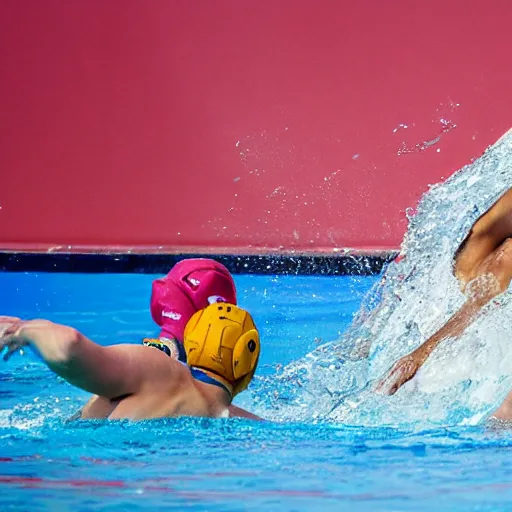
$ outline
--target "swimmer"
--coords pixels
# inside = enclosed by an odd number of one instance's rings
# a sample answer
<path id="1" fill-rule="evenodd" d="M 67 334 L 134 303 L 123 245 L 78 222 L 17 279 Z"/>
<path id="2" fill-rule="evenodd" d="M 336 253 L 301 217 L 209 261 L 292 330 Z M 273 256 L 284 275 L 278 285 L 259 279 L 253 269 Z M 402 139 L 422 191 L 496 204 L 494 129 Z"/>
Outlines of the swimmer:
<path id="1" fill-rule="evenodd" d="M 183 260 L 174 265 L 166 276 L 153 281 L 150 302 L 150 309 L 153 320 L 162 329 L 157 339 L 144 339 L 143 344 L 159 348 L 167 353 L 171 357 L 186 363 L 185 353 L 183 346 L 183 336 L 186 324 L 194 313 L 214 302 L 226 302 L 236 305 L 237 300 L 235 283 L 227 268 L 215 260 L 204 258 L 193 258 Z"/>
<path id="2" fill-rule="evenodd" d="M 160 349 L 169 356 L 182 362 L 187 362 L 183 344 L 183 337 L 186 324 L 195 312 L 217 302 L 224 302 L 236 305 L 237 299 L 235 283 L 230 273 L 226 267 L 213 259 L 205 258 L 189 258 L 181 261 L 174 265 L 166 276 L 153 281 L 150 302 L 150 309 L 153 320 L 161 329 L 159 336 L 155 338 L 147 338 L 143 340 L 143 345 Z M 258 416 L 234 405 L 230 405 L 229 409 L 230 415 L 261 420 Z"/>
<path id="3" fill-rule="evenodd" d="M 404 384 L 414 377 L 433 351 L 446 339 L 459 337 L 490 300 L 507 290 L 512 278 L 512 188 L 510 188 L 474 223 L 467 236 L 454 255 L 453 271 L 466 298 L 465 303 L 447 322 L 444 326 L 411 353 L 399 359 L 377 385 L 377 392 L 392 395 Z M 512 392 L 494 415 L 501 419 L 508 418 L 512 419 Z"/>
<path id="4" fill-rule="evenodd" d="M 95 395 L 82 410 L 80 417 L 85 419 L 98 418 L 137 420 L 180 416 L 227 417 L 232 399 L 247 387 L 256 369 L 260 351 L 260 342 L 258 332 L 250 314 L 233 304 L 218 302 L 194 313 L 184 328 L 183 347 L 188 365 L 162 351 L 144 345 L 122 344 L 104 347 L 93 342 L 71 327 L 57 324 L 44 320 L 23 321 L 13 317 L 0 317 L 0 351 L 6 349 L 4 360 L 28 344 L 37 351 L 50 369 L 73 385 Z"/>

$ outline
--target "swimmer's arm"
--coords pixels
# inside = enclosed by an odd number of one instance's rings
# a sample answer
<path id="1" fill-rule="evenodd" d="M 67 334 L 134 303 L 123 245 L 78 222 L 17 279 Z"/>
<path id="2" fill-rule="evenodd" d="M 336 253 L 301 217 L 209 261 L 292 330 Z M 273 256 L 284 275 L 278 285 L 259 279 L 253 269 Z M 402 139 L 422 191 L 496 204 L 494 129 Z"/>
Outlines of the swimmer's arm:
<path id="1" fill-rule="evenodd" d="M 375 391 L 382 393 L 392 395 L 404 384 L 413 378 L 419 369 L 426 361 L 435 348 L 443 341 L 449 338 L 455 338 L 461 335 L 476 317 L 484 304 L 490 300 L 490 297 L 484 299 L 468 301 L 448 321 L 444 326 L 411 353 L 399 359 L 379 382 Z"/>
<path id="2" fill-rule="evenodd" d="M 8 350 L 12 353 L 22 345 L 29 344 L 37 350 L 49 368 L 70 383 L 91 393 L 110 398 L 115 398 L 139 392 L 145 385 L 153 383 L 165 383 L 169 368 L 170 361 L 162 353 L 137 345 L 116 345 L 104 347 L 93 342 L 73 328 L 43 320 L 32 320 L 16 324 L 2 336 L 4 345 L 11 346 Z"/>
<path id="3" fill-rule="evenodd" d="M 504 242 L 501 249 L 491 254 L 480 269 L 480 274 L 466 286 L 467 301 L 461 308 L 444 326 L 413 352 L 397 361 L 377 386 L 377 391 L 389 394 L 393 394 L 406 382 L 412 378 L 437 346 L 444 340 L 448 338 L 455 338 L 462 334 L 476 317 L 484 306 L 493 298 L 507 290 L 512 279 L 512 261 L 511 257 L 512 245 L 508 242 Z"/>
<path id="4" fill-rule="evenodd" d="M 415 350 L 411 354 L 421 367 L 436 347 L 444 340 L 450 338 L 455 338 L 461 335 L 464 331 L 475 318 L 483 306 L 480 302 L 470 301 L 464 304 L 459 311 L 452 316 L 445 325 Z"/>

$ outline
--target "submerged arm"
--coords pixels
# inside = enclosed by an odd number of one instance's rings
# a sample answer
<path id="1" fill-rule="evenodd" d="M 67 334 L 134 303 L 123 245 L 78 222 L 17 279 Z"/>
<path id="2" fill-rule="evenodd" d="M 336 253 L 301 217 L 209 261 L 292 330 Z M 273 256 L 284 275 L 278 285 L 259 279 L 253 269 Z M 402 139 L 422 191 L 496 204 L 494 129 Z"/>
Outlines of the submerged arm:
<path id="1" fill-rule="evenodd" d="M 421 366 L 427 359 L 436 347 L 444 340 L 448 338 L 455 338 L 461 335 L 477 316 L 481 309 L 492 297 L 486 297 L 485 300 L 472 300 L 467 302 L 449 319 L 447 323 L 426 341 L 412 353 Z"/>
<path id="2" fill-rule="evenodd" d="M 443 340 L 460 336 L 473 320 L 480 310 L 482 306 L 472 302 L 466 302 L 462 308 L 450 318 L 448 322 L 439 330 L 411 353 L 398 360 L 380 381 L 377 386 L 377 392 L 393 395 L 401 386 L 414 377 L 419 368 L 423 365 L 434 350 Z"/>

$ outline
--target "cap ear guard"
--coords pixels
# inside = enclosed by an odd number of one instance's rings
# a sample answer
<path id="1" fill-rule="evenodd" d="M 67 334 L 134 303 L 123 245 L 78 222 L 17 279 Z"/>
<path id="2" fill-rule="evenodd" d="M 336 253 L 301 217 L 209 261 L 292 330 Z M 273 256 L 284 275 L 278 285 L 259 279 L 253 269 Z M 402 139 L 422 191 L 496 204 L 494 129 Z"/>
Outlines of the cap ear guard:
<path id="1" fill-rule="evenodd" d="M 252 380 L 253 376 L 254 376 L 255 370 L 252 371 L 252 372 L 233 384 L 233 395 L 232 393 L 233 398 L 240 393 L 245 390 L 246 390 Z"/>
<path id="2" fill-rule="evenodd" d="M 259 357 L 260 349 L 260 345 L 259 334 L 254 328 L 241 335 L 233 348 L 233 354 L 232 358 L 233 366 L 233 375 L 236 380 L 246 376 L 255 369 Z"/>

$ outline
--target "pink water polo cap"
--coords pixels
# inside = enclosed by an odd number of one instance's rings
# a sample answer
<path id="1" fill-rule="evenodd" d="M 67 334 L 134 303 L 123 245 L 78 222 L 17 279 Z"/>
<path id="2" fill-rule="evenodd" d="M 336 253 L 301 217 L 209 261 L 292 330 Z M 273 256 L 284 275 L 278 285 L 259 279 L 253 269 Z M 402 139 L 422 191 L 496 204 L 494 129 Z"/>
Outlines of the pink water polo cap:
<path id="1" fill-rule="evenodd" d="M 194 313 L 215 302 L 225 302 L 237 305 L 235 284 L 231 275 L 225 266 L 215 260 L 203 258 L 181 260 L 175 265 L 165 277 L 153 281 L 150 306 L 152 318 L 162 329 L 160 338 L 176 338 L 183 343 L 183 335 L 186 324 Z"/>

